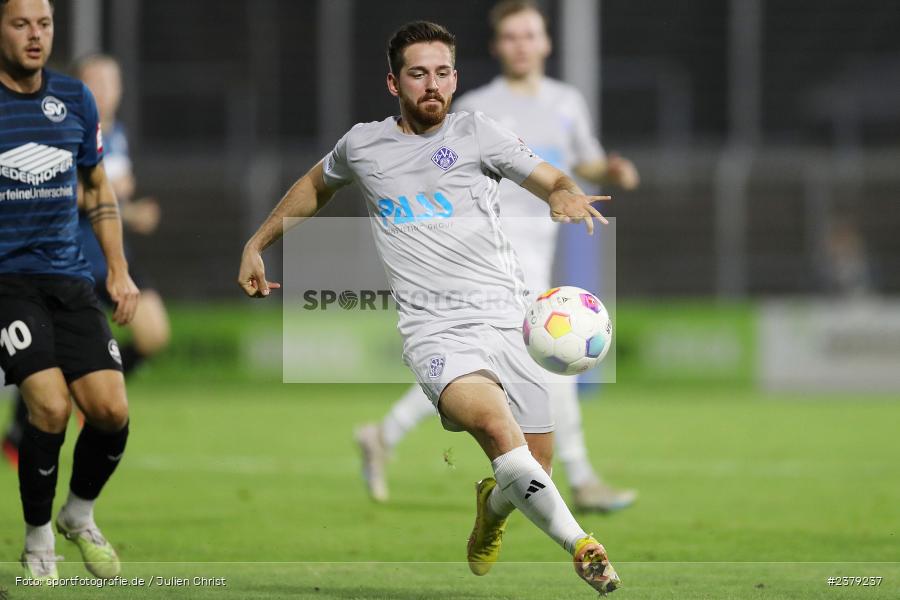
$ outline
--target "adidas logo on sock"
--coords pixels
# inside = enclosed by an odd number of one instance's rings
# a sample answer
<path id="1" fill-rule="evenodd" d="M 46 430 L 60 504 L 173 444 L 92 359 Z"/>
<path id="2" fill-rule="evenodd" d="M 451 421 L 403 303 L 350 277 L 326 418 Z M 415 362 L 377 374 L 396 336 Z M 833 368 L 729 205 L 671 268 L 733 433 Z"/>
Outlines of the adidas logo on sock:
<path id="1" fill-rule="evenodd" d="M 546 486 L 535 480 L 532 480 L 528 488 L 527 487 L 527 492 L 524 498 L 527 499 L 533 494 L 545 488 Z"/>

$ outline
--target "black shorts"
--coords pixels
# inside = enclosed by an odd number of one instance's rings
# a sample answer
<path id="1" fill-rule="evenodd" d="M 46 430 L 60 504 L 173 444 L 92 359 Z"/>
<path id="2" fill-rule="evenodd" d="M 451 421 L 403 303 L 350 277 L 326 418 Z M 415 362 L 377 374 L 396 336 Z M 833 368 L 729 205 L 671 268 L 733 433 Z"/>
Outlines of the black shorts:
<path id="1" fill-rule="evenodd" d="M 20 385 L 25 378 L 41 370 L 56 367 L 61 369 L 67 382 L 71 382 L 91 372 L 110 369 L 121 371 L 121 354 L 89 280 L 79 277 L 40 275 L 0 275 L 0 365 L 5 375 L 6 384 Z"/>

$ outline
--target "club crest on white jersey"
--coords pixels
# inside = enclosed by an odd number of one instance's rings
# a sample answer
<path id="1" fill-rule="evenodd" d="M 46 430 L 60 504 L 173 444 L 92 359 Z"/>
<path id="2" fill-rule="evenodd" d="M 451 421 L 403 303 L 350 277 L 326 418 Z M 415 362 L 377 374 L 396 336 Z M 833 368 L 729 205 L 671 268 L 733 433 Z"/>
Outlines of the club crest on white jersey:
<path id="1" fill-rule="evenodd" d="M 456 163 L 459 157 L 450 147 L 442 146 L 433 154 L 431 159 L 433 163 L 443 170 L 446 171 Z"/>

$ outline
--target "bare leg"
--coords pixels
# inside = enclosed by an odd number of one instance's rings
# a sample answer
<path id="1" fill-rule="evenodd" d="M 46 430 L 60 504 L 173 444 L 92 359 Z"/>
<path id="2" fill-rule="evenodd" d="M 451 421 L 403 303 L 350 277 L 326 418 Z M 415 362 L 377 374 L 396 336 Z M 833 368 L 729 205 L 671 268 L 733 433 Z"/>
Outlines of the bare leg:
<path id="1" fill-rule="evenodd" d="M 170 324 L 166 309 L 161 297 L 156 291 L 152 290 L 142 290 L 141 295 L 134 318 L 129 326 L 133 332 L 135 349 L 144 357 L 149 357 L 163 350 L 168 344 L 170 340 Z"/>

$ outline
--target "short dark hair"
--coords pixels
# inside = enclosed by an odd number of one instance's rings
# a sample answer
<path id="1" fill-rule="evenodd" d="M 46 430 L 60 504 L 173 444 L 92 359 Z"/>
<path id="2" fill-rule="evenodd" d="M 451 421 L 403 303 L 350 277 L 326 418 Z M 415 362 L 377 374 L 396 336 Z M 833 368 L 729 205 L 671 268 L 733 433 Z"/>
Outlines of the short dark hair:
<path id="1" fill-rule="evenodd" d="M 396 31 L 389 40 L 387 48 L 387 57 L 391 73 L 398 75 L 403 66 L 404 60 L 403 52 L 406 48 L 415 43 L 430 42 L 442 42 L 448 46 L 454 63 L 456 58 L 456 37 L 444 27 L 436 23 L 425 21 L 414 21 L 406 24 Z"/>
<path id="2" fill-rule="evenodd" d="M 0 0 L 0 14 L 2 14 L 2 11 L 5 10 L 6 5 L 8 4 L 9 0 Z M 53 0 L 48 0 L 48 2 L 51 8 L 51 10 L 55 10 L 55 1 Z"/>
<path id="3" fill-rule="evenodd" d="M 538 3 L 534 0 L 502 0 L 493 6 L 488 15 L 488 19 L 494 34 L 496 37 L 500 23 L 509 16 L 522 12 L 533 11 L 539 14 L 542 18 L 546 28 L 547 18 Z"/>

